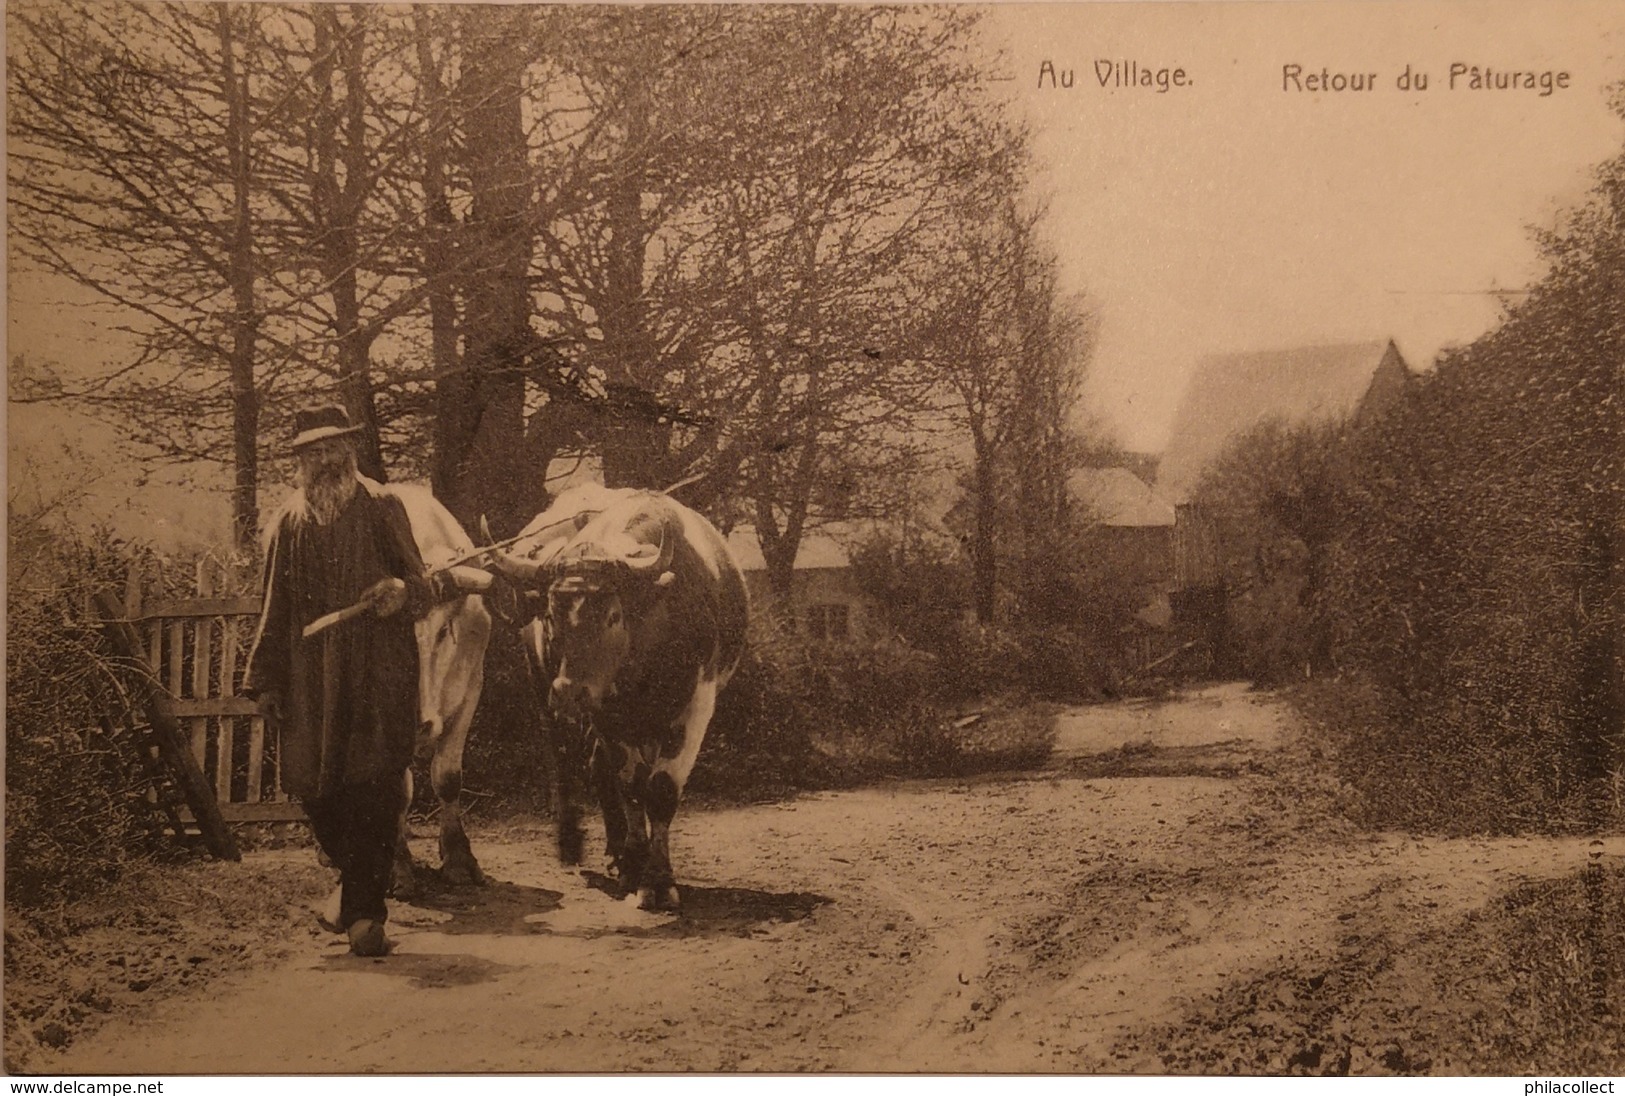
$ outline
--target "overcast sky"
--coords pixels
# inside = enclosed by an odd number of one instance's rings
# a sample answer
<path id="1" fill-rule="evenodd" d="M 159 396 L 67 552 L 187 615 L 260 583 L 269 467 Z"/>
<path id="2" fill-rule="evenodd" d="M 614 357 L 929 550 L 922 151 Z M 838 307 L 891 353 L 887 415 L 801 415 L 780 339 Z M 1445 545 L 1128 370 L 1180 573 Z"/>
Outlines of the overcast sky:
<path id="1" fill-rule="evenodd" d="M 1217 351 L 1393 337 L 1413 366 L 1427 366 L 1444 344 L 1469 341 L 1493 325 L 1501 305 L 1488 289 L 1525 287 L 1543 269 L 1528 228 L 1547 225 L 1590 187 L 1590 169 L 1625 143 L 1625 124 L 1608 110 L 1606 86 L 1625 78 L 1625 3 L 1373 3 L 1011 4 L 996 8 L 991 29 L 1006 42 L 1012 93 L 1033 126 L 1067 285 L 1091 295 L 1102 332 L 1091 384 L 1096 405 L 1134 448 L 1160 449 L 1186 377 L 1200 355 Z M 1569 74 L 1567 90 L 1471 90 L 1466 73 L 1448 88 L 1450 65 Z M 1142 69 L 1183 68 L 1192 86 L 1165 91 L 1100 86 L 1095 62 L 1134 61 Z M 1378 75 L 1374 91 L 1312 92 L 1306 78 L 1322 71 Z M 1394 83 L 1408 66 L 1431 76 L 1426 93 L 1399 91 Z M 1070 90 L 1039 79 L 1045 61 L 1074 74 Z M 1305 90 L 1282 90 L 1285 65 L 1300 65 Z"/>

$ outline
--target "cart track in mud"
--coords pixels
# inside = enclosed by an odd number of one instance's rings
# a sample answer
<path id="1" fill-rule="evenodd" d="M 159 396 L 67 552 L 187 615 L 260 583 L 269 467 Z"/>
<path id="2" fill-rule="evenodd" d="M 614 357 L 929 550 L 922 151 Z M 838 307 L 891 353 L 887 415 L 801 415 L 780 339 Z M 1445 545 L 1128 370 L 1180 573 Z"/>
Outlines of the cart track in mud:
<path id="1" fill-rule="evenodd" d="M 290 959 L 113 1021 L 71 1046 L 50 1071 L 200 1073 L 660 1071 L 1161 1072 L 1195 1006 L 1271 970 L 1330 971 L 1370 940 L 1397 947 L 1470 912 L 1525 879 L 1559 877 L 1585 863 L 1584 840 L 1421 840 L 1358 833 L 1335 817 L 1307 781 L 1292 717 L 1271 697 L 1226 686 L 1168 700 L 1074 709 L 1060 715 L 1052 764 L 1041 772 L 806 796 L 786 804 L 680 813 L 672 840 L 686 905 L 681 916 L 647 914 L 611 897 L 596 874 L 559 868 L 544 831 L 525 841 L 475 841 L 490 887 L 436 892 L 393 911 L 394 954 L 380 961 L 351 958 L 340 940 L 311 931 Z"/>

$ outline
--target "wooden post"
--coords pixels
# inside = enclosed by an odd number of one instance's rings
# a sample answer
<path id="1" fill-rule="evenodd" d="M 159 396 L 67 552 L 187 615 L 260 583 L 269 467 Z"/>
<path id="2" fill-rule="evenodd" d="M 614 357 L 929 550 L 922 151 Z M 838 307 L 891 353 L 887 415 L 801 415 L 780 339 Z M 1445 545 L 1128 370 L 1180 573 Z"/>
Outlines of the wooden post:
<path id="1" fill-rule="evenodd" d="M 135 671 L 137 701 L 143 705 L 164 761 L 169 767 L 198 824 L 207 848 L 218 859 L 241 860 L 241 855 L 233 836 L 224 821 L 219 804 L 194 754 L 183 739 L 182 730 L 163 684 L 145 663 L 139 639 L 134 629 L 123 617 L 121 604 L 108 592 L 97 594 L 97 605 L 103 619 L 104 631 L 116 650 Z M 179 645 L 177 641 L 173 668 L 178 693 Z"/>
<path id="2" fill-rule="evenodd" d="M 161 682 L 163 678 L 162 648 L 164 637 L 163 621 L 154 619 L 148 623 L 149 654 L 149 666 Z M 155 561 L 155 576 L 154 587 L 161 599 L 164 593 L 163 572 L 163 564 L 161 559 Z"/>
<path id="3" fill-rule="evenodd" d="M 220 619 L 223 631 L 220 681 L 220 695 L 225 698 L 235 696 L 235 674 L 240 655 L 240 639 L 241 617 L 227 616 Z M 245 803 L 257 803 L 261 801 L 262 758 L 264 745 L 263 723 L 259 716 L 250 716 L 248 724 L 248 741 Z M 238 726 L 235 718 L 223 717 L 223 726 L 229 721 L 234 736 Z"/>
<path id="4" fill-rule="evenodd" d="M 191 697 L 201 701 L 209 696 L 209 674 L 212 651 L 213 617 L 198 617 L 192 623 L 194 640 L 191 679 Z M 206 756 L 210 717 L 199 715 L 189 719 L 191 742 L 199 755 L 200 765 L 207 771 Z M 195 576 L 195 587 L 198 598 L 210 598 L 214 592 L 213 576 L 208 568 L 208 560 L 205 555 L 197 561 Z M 216 797 L 221 802 L 229 802 L 229 756 L 223 771 L 220 764 L 219 745 L 221 734 L 217 734 L 215 757 L 215 779 Z M 228 721 L 217 718 L 217 723 L 223 733 Z"/>
<path id="5" fill-rule="evenodd" d="M 137 620 L 141 618 L 142 598 L 141 581 L 139 559 L 133 561 L 126 581 L 124 599 L 124 616 L 131 621 Z"/>

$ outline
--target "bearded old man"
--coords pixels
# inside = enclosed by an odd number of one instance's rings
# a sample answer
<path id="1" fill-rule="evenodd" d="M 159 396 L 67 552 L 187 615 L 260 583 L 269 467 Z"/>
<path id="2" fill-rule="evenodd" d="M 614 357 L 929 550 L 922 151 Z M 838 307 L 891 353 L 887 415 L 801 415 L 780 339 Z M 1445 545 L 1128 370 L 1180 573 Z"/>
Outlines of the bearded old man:
<path id="1" fill-rule="evenodd" d="M 245 694 L 258 697 L 267 718 L 280 727 L 281 784 L 301 801 L 321 849 L 341 872 L 337 906 L 322 919 L 330 930 L 346 932 L 353 953 L 370 957 L 388 953 L 386 900 L 400 815 L 404 809 L 416 733 L 418 654 L 412 625 L 430 601 L 430 585 L 402 503 L 359 474 L 352 439 L 358 430 L 340 406 L 297 411 L 290 447 L 298 461 L 295 490 L 269 534 L 265 562 L 262 612 L 244 683 Z"/>

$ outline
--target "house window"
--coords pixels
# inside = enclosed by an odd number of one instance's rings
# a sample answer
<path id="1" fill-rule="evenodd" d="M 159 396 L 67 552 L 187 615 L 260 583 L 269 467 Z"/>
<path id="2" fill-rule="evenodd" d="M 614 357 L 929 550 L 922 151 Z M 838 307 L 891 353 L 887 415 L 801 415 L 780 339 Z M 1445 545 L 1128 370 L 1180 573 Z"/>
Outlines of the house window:
<path id="1" fill-rule="evenodd" d="M 836 640 L 850 638 L 849 607 L 843 603 L 825 603 L 806 606 L 803 615 L 805 633 L 809 638 L 817 640 Z"/>

